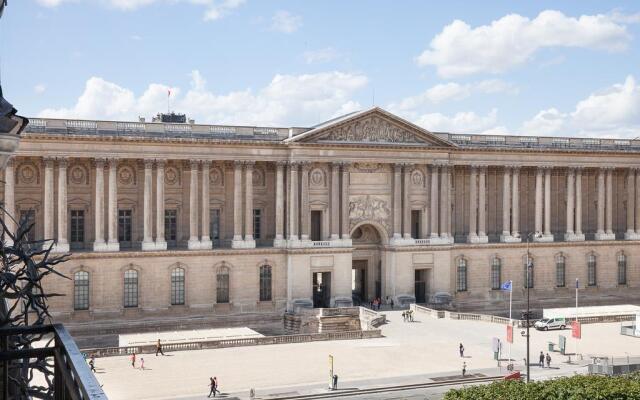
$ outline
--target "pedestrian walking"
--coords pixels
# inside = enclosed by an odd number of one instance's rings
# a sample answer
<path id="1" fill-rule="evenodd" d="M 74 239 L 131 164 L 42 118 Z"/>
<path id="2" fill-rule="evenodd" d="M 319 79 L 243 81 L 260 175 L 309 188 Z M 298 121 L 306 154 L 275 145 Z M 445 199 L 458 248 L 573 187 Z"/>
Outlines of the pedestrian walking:
<path id="1" fill-rule="evenodd" d="M 462 376 L 465 377 L 466 375 L 466 362 L 463 361 L 462 370 Z"/>
<path id="2" fill-rule="evenodd" d="M 544 368 L 545 357 L 543 352 L 541 350 L 539 357 L 539 365 L 540 367 Z"/>
<path id="3" fill-rule="evenodd" d="M 547 368 L 551 368 L 550 367 L 551 358 L 548 352 L 546 355 L 546 360 Z"/>
<path id="4" fill-rule="evenodd" d="M 210 397 L 213 395 L 214 398 L 216 393 L 216 388 L 214 378 L 212 377 L 210 377 L 210 382 L 209 387 L 210 385 L 210 391 L 208 396 L 206 397 Z"/>
<path id="5" fill-rule="evenodd" d="M 95 359 L 93 355 L 92 355 L 89 362 L 90 370 L 95 373 L 96 372 L 95 365 Z"/>
<path id="6" fill-rule="evenodd" d="M 221 393 L 218 388 L 219 387 L 219 383 L 218 382 L 217 377 L 213 376 L 215 377 L 213 378 L 215 390 L 214 391 L 214 398 L 215 396 L 215 392 L 219 393 L 217 394 L 221 394 Z"/>
<path id="7" fill-rule="evenodd" d="M 159 352 L 162 356 L 164 356 L 163 349 L 162 351 L 162 346 L 160 340 L 161 339 L 158 339 L 156 345 L 156 352 L 155 354 L 157 357 Z"/>
<path id="8" fill-rule="evenodd" d="M 144 367 L 144 358 L 141 357 L 140 360 L 140 369 L 142 370 L 146 369 Z"/>
<path id="9" fill-rule="evenodd" d="M 459 344 L 459 349 L 460 357 L 464 357 L 464 347 L 462 343 Z"/>
<path id="10" fill-rule="evenodd" d="M 404 312 L 402 312 L 403 322 L 407 322 L 407 317 L 406 312 L 402 311 Z"/>
<path id="11" fill-rule="evenodd" d="M 392 297 L 390 301 L 390 306 L 393 311 L 394 308 L 394 302 Z"/>
<path id="12" fill-rule="evenodd" d="M 134 352 L 131 356 L 131 364 L 133 368 L 135 368 L 136 358 L 136 353 Z"/>
<path id="13" fill-rule="evenodd" d="M 409 312 L 409 316 L 410 322 L 414 322 L 413 311 L 414 310 L 410 310 Z"/>

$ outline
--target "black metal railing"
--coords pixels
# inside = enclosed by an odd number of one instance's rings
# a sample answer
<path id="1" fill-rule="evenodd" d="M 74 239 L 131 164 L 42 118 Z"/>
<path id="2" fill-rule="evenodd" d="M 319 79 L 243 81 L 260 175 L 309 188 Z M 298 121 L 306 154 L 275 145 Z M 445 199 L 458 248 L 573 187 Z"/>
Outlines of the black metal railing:
<path id="1" fill-rule="evenodd" d="M 107 397 L 89 367 L 83 355 L 66 329 L 60 324 L 47 325 L 4 328 L 0 330 L 0 360 L 2 373 L 0 377 L 0 386 L 2 390 L 0 398 L 7 399 L 16 399 L 23 398 L 24 388 L 17 388 L 15 380 L 10 380 L 11 375 L 17 373 L 29 373 L 32 371 L 16 371 L 11 369 L 22 369 L 16 361 L 39 358 L 45 358 L 52 362 L 53 368 L 52 392 L 53 396 L 43 396 L 57 400 L 107 400 Z M 45 347 L 21 349 L 12 345 L 22 336 L 35 336 L 44 335 L 43 337 L 49 339 Z"/>

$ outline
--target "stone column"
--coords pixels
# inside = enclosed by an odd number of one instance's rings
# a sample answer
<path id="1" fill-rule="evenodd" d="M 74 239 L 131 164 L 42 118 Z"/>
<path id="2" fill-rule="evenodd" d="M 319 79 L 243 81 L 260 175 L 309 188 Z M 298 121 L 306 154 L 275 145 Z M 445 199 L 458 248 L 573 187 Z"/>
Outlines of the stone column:
<path id="1" fill-rule="evenodd" d="M 342 240 L 350 240 L 349 213 L 349 163 L 343 163 L 342 166 L 342 211 L 341 215 L 342 219 Z"/>
<path id="2" fill-rule="evenodd" d="M 275 217 L 275 221 L 276 225 L 275 234 L 274 247 L 282 247 L 284 238 L 284 163 L 279 160 L 276 164 L 276 194 Z"/>
<path id="3" fill-rule="evenodd" d="M 242 161 L 235 160 L 234 163 L 234 224 L 234 233 L 232 243 L 232 247 L 235 248 L 242 247 L 243 243 L 242 232 L 242 208 L 243 204 L 242 195 Z"/>
<path id="4" fill-rule="evenodd" d="M 245 214 L 244 218 L 245 226 L 245 234 L 244 238 L 245 242 L 245 247 L 250 248 L 255 248 L 256 244 L 254 239 L 253 214 L 253 174 L 254 162 L 248 160 L 245 164 Z"/>
<path id="5" fill-rule="evenodd" d="M 298 224 L 297 215 L 299 211 L 298 206 L 298 163 L 294 162 L 290 162 L 289 167 L 289 173 L 290 189 L 288 206 L 289 228 L 289 238 L 290 244 L 298 241 Z"/>
<path id="6" fill-rule="evenodd" d="M 301 240 L 309 240 L 310 234 L 310 215 L 309 192 L 309 179 L 310 163 L 305 162 L 301 164 L 301 208 L 300 212 L 301 224 Z"/>
<path id="7" fill-rule="evenodd" d="M 165 239 L 165 192 L 164 188 L 165 182 L 165 160 L 156 160 L 156 227 L 155 250 L 167 250 L 167 243 Z"/>
<path id="8" fill-rule="evenodd" d="M 584 241 L 585 237 L 582 231 L 582 167 L 577 167 L 575 173 L 576 171 L 575 194 L 576 192 L 575 215 L 575 241 Z"/>
<path id="9" fill-rule="evenodd" d="M 190 235 L 188 241 L 188 249 L 200 249 L 200 244 L 198 236 L 198 165 L 200 163 L 196 160 L 190 160 L 190 184 L 189 219 Z"/>
<path id="10" fill-rule="evenodd" d="M 141 246 L 143 251 L 155 250 L 155 243 L 153 242 L 152 231 L 152 216 L 153 212 L 152 207 L 152 174 L 153 160 L 145 159 L 144 162 L 144 188 L 143 211 L 143 241 Z"/>
<path id="11" fill-rule="evenodd" d="M 212 241 L 210 235 L 210 174 L 211 160 L 202 160 L 202 193 L 201 216 L 201 228 L 200 249 L 212 249 Z"/>
<path id="12" fill-rule="evenodd" d="M 8 231 L 15 235 L 17 226 L 16 221 L 19 217 L 15 211 L 15 162 L 13 158 L 10 158 L 6 165 L 4 173 L 4 180 L 5 184 L 4 189 L 4 199 L 5 221 Z M 13 245 L 13 240 L 8 237 L 4 237 L 8 245 Z"/>
<path id="13" fill-rule="evenodd" d="M 551 231 L 551 168 L 545 168 L 545 183 L 544 196 L 545 200 L 544 205 L 544 237 L 546 241 L 553 241 L 553 237 Z"/>
<path id="14" fill-rule="evenodd" d="M 597 183 L 598 181 L 598 191 L 597 214 L 597 227 L 596 240 L 604 240 L 605 233 L 604 228 L 605 224 L 604 219 L 605 221 L 605 171 L 603 167 L 598 170 Z"/>
<path id="15" fill-rule="evenodd" d="M 478 185 L 479 187 L 478 210 L 478 237 L 477 241 L 480 243 L 488 243 L 488 237 L 486 233 L 486 185 L 487 167 L 482 165 L 479 170 L 479 181 Z"/>
<path id="16" fill-rule="evenodd" d="M 640 235 L 640 199 L 635 200 L 635 213 L 636 217 L 635 222 L 635 231 L 637 235 Z M 640 195 L 640 168 L 636 167 L 634 169 L 636 182 L 635 183 L 636 191 L 637 189 L 637 194 Z"/>
<path id="17" fill-rule="evenodd" d="M 393 183 L 393 240 L 397 240 L 402 237 L 401 218 L 402 213 L 401 186 L 401 172 L 402 166 L 398 163 L 393 166 L 394 170 Z"/>
<path id="18" fill-rule="evenodd" d="M 516 238 L 520 238 L 519 227 L 519 177 L 520 167 L 516 166 L 511 170 L 513 171 L 512 182 L 512 234 L 511 232 L 512 237 Z"/>
<path id="19" fill-rule="evenodd" d="M 613 229 L 612 231 L 613 209 L 613 168 L 607 168 L 606 183 L 606 235 L 610 236 L 610 240 L 615 239 Z"/>
<path id="20" fill-rule="evenodd" d="M 340 227 L 339 225 L 340 215 L 339 211 L 340 207 L 340 188 L 339 181 L 340 177 L 339 172 L 340 164 L 335 162 L 331 164 L 331 202 L 330 206 L 331 218 L 331 235 L 330 237 L 332 241 L 338 240 L 340 237 Z"/>
<path id="21" fill-rule="evenodd" d="M 44 240 L 55 240 L 54 231 L 54 187 L 53 189 L 54 181 L 54 158 L 44 157 L 44 164 L 45 168 L 44 175 Z"/>
<path id="22" fill-rule="evenodd" d="M 432 165 L 431 170 L 431 192 L 430 196 L 431 222 L 431 238 L 433 239 L 439 237 L 439 206 L 438 177 L 439 173 L 438 172 L 439 165 Z"/>
<path id="23" fill-rule="evenodd" d="M 105 159 L 97 158 L 95 161 L 96 172 L 95 187 L 95 201 L 94 205 L 95 225 L 95 238 L 93 248 L 94 251 L 106 251 L 107 249 L 105 241 L 104 220 L 104 173 Z"/>
<path id="24" fill-rule="evenodd" d="M 505 242 L 509 241 L 511 233 L 510 227 L 511 197 L 512 197 L 511 190 L 510 178 L 511 174 L 511 169 L 508 165 L 504 167 L 503 182 L 503 200 L 502 204 L 503 210 L 503 229 L 502 234 L 501 241 Z"/>
<path id="25" fill-rule="evenodd" d="M 411 173 L 412 165 L 408 164 L 405 164 L 403 174 L 403 199 L 402 203 L 403 211 L 403 229 L 404 233 L 403 235 L 404 239 L 412 239 L 411 234 L 411 215 L 410 192 L 410 177 Z"/>
<path id="26" fill-rule="evenodd" d="M 67 159 L 61 158 L 58 162 L 58 231 L 57 242 L 54 248 L 54 251 L 59 252 L 68 252 L 70 249 L 67 230 L 68 219 L 67 180 Z"/>
<path id="27" fill-rule="evenodd" d="M 107 246 L 109 251 L 119 251 L 118 232 L 118 219 L 117 196 L 117 173 L 118 159 L 114 158 L 108 159 L 109 169 L 109 186 L 108 209 L 108 241 Z"/>
<path id="28" fill-rule="evenodd" d="M 539 166 L 536 171 L 535 199 L 535 234 L 534 240 L 542 236 L 543 231 L 542 221 L 543 219 L 543 169 Z"/>
<path id="29" fill-rule="evenodd" d="M 441 201 L 440 210 L 440 224 L 441 238 L 448 240 L 449 236 L 448 215 L 449 204 L 448 199 L 448 190 L 449 182 L 448 178 L 449 170 L 449 165 L 444 165 L 441 169 L 441 178 L 440 203 Z"/>
<path id="30" fill-rule="evenodd" d="M 575 195 L 574 191 L 575 185 L 575 171 L 571 166 L 567 171 L 567 190 L 566 213 L 566 227 L 565 240 L 570 242 L 573 238 L 574 234 L 574 199 Z"/>
<path id="31" fill-rule="evenodd" d="M 478 196 L 477 194 L 478 190 L 477 173 L 478 168 L 475 166 L 471 166 L 470 171 L 470 182 L 469 186 L 470 190 L 469 211 L 469 229 L 468 242 L 472 243 L 476 242 L 478 236 L 477 231 L 477 224 Z"/>
<path id="32" fill-rule="evenodd" d="M 627 229 L 625 235 L 625 239 L 630 240 L 637 240 L 638 238 L 635 233 L 635 169 L 629 168 L 627 172 Z"/>

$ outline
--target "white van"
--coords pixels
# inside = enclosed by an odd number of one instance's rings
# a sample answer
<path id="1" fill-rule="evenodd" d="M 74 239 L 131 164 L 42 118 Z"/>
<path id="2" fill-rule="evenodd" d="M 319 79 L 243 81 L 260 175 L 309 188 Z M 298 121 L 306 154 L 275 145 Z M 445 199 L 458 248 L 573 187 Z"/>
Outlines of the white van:
<path id="1" fill-rule="evenodd" d="M 566 322 L 564 318 L 546 318 L 535 322 L 534 327 L 539 330 L 543 330 L 546 331 L 550 329 L 559 329 L 563 330 L 566 326 Z"/>

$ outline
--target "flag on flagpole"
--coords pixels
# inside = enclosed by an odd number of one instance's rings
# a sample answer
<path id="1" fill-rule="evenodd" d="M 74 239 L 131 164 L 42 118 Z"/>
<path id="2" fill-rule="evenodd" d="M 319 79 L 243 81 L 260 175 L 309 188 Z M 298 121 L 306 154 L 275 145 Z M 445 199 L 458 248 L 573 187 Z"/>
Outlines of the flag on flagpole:
<path id="1" fill-rule="evenodd" d="M 507 281 L 501 285 L 501 290 L 510 291 L 512 290 L 512 281 Z"/>

